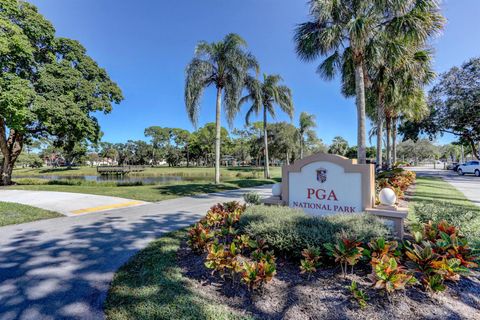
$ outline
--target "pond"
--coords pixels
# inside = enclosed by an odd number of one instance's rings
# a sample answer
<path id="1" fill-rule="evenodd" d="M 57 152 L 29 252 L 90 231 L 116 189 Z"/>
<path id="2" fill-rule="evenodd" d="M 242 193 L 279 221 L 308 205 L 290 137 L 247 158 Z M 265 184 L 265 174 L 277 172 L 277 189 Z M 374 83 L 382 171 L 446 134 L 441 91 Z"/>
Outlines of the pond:
<path id="1" fill-rule="evenodd" d="M 51 181 L 55 180 L 59 181 L 72 180 L 76 180 L 94 182 L 132 182 L 130 183 L 140 182 L 144 184 L 164 184 L 172 182 L 189 181 L 196 181 L 203 180 L 207 177 L 199 176 L 188 177 L 177 175 L 146 176 L 124 175 L 87 175 L 83 176 L 53 175 L 39 175 L 37 176 L 16 176 L 13 178 L 22 179 L 42 179 Z"/>

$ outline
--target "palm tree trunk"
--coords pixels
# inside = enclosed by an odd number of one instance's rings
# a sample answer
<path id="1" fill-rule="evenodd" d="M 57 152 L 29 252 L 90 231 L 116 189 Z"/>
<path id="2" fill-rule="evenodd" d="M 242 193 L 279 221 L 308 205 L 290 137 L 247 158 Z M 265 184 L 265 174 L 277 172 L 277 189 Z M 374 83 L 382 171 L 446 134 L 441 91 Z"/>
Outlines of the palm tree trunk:
<path id="1" fill-rule="evenodd" d="M 391 119 L 388 115 L 386 118 L 386 133 L 387 137 L 386 141 L 387 141 L 386 151 L 387 155 L 386 156 L 387 168 L 390 169 L 391 167 Z"/>
<path id="2" fill-rule="evenodd" d="M 377 134 L 376 149 L 377 147 L 376 154 L 376 162 L 377 168 L 382 168 L 383 166 L 383 138 L 384 116 L 384 98 L 383 91 L 380 91 L 378 99 L 377 114 Z"/>
<path id="3" fill-rule="evenodd" d="M 221 135 L 221 100 L 222 88 L 218 87 L 217 88 L 216 111 L 216 127 L 215 150 L 215 184 L 219 184 L 220 182 L 220 169 Z"/>
<path id="4" fill-rule="evenodd" d="M 355 64 L 355 79 L 356 95 L 357 117 L 357 141 L 358 151 L 357 156 L 359 164 L 366 164 L 366 133 L 365 124 L 366 120 L 365 101 L 365 86 L 363 66 L 361 62 Z"/>
<path id="5" fill-rule="evenodd" d="M 300 159 L 304 159 L 303 158 L 304 149 L 303 151 L 304 146 L 303 135 L 301 132 L 300 139 Z"/>
<path id="6" fill-rule="evenodd" d="M 263 110 L 264 112 L 263 128 L 264 130 L 263 134 L 264 136 L 264 148 L 265 152 L 264 167 L 264 177 L 268 179 L 270 179 L 269 162 L 268 142 L 267 125 L 267 110 L 265 106 Z"/>
<path id="7" fill-rule="evenodd" d="M 394 117 L 392 120 L 392 164 L 395 165 L 397 161 L 397 147 L 396 149 L 397 143 L 397 117 Z"/>
<path id="8" fill-rule="evenodd" d="M 377 121 L 377 134 L 376 149 L 377 147 L 376 154 L 376 163 L 377 167 L 381 169 L 383 165 L 383 131 L 384 121 L 383 116 L 379 115 Z"/>

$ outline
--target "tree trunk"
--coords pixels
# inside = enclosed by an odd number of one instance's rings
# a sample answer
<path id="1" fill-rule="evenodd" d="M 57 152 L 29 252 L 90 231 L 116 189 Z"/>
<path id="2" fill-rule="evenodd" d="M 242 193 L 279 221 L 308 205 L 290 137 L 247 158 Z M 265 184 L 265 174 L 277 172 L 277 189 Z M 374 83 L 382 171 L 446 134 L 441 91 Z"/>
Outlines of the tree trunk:
<path id="1" fill-rule="evenodd" d="M 388 115 L 386 118 L 386 135 L 387 135 L 386 139 L 387 143 L 386 150 L 386 160 L 387 168 L 390 169 L 391 167 L 391 119 Z"/>
<path id="2" fill-rule="evenodd" d="M 304 159 L 303 158 L 304 149 L 303 151 L 304 146 L 304 142 L 303 135 L 301 132 L 300 139 L 300 159 Z"/>
<path id="3" fill-rule="evenodd" d="M 268 142 L 267 122 L 267 109 L 265 106 L 263 109 L 264 113 L 263 125 L 264 145 L 264 151 L 265 155 L 264 160 L 264 176 L 266 179 L 270 179 L 269 161 Z"/>
<path id="4" fill-rule="evenodd" d="M 356 95 L 357 117 L 357 141 L 358 151 L 357 156 L 359 164 L 366 164 L 366 133 L 365 124 L 366 120 L 365 101 L 365 84 L 363 66 L 361 62 L 355 64 L 355 79 Z"/>
<path id="5" fill-rule="evenodd" d="M 383 104 L 382 101 L 378 107 L 377 114 L 377 139 L 376 148 L 377 146 L 376 155 L 376 159 L 377 167 L 381 169 L 383 166 L 383 133 L 384 119 L 383 108 Z"/>
<path id="6" fill-rule="evenodd" d="M 476 147 L 475 141 L 471 139 L 468 139 L 470 143 L 472 149 L 472 153 L 474 157 L 478 160 L 480 160 L 479 152 Z M 480 144 L 479 145 L 480 147 Z"/>
<path id="7" fill-rule="evenodd" d="M 396 117 L 395 116 L 392 120 L 392 163 L 394 166 L 397 162 L 397 151 L 396 147 L 397 143 L 397 122 L 398 118 Z"/>
<path id="8" fill-rule="evenodd" d="M 220 155 L 221 149 L 220 151 L 221 145 L 221 100 L 222 88 L 218 87 L 217 88 L 216 111 L 216 127 L 215 150 L 215 184 L 219 184 L 220 182 Z"/>
<path id="9" fill-rule="evenodd" d="M 0 119 L 0 149 L 3 156 L 3 160 L 0 171 L 1 179 L 1 185 L 8 185 L 12 184 L 12 174 L 15 163 L 22 150 L 23 146 L 23 136 L 12 129 L 10 129 L 8 140 L 6 137 L 6 128 L 3 119 Z"/>

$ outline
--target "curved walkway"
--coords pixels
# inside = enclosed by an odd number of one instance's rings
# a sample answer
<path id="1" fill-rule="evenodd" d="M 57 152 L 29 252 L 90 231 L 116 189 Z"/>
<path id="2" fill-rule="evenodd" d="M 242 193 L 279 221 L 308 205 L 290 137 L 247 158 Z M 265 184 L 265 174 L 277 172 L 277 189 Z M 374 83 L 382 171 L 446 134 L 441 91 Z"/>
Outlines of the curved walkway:
<path id="1" fill-rule="evenodd" d="M 53 211 L 69 216 L 88 213 L 105 211 L 117 208 L 136 206 L 146 204 L 146 202 L 115 197 L 84 194 L 65 192 L 39 191 L 15 190 L 0 190 L 0 201 L 7 202 L 11 202 L 23 204 L 41 208 L 46 210 Z"/>
<path id="2" fill-rule="evenodd" d="M 103 319 L 103 305 L 109 285 L 116 270 L 134 254 L 163 233 L 185 227 L 193 223 L 206 213 L 207 209 L 214 203 L 236 200 L 241 200 L 245 192 L 254 190 L 264 194 L 270 193 L 271 186 L 260 187 L 219 193 L 180 198 L 128 208 L 124 208 L 98 213 L 59 218 L 0 228 L 0 320 L 21 319 Z"/>

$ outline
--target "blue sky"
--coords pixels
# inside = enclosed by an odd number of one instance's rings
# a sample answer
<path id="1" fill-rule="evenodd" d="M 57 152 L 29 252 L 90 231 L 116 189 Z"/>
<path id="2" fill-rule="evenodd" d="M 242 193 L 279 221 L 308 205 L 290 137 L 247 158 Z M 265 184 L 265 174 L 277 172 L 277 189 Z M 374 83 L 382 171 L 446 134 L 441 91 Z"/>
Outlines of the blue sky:
<path id="1" fill-rule="evenodd" d="M 352 144 L 356 144 L 356 113 L 353 99 L 342 98 L 338 81 L 325 82 L 315 74 L 316 63 L 303 63 L 296 57 L 292 38 L 295 25 L 307 19 L 308 8 L 305 0 L 174 0 L 29 0 L 55 25 L 58 35 L 78 40 L 86 47 L 89 54 L 104 68 L 123 90 L 125 100 L 108 115 L 99 115 L 105 141 L 122 142 L 131 139 L 143 139 L 144 128 L 153 125 L 193 129 L 186 115 L 183 97 L 184 83 L 184 69 L 192 57 L 196 43 L 200 40 L 217 41 L 230 32 L 238 33 L 247 40 L 251 52 L 257 57 L 263 72 L 282 74 L 286 84 L 292 88 L 296 110 L 295 124 L 302 110 L 317 115 L 318 135 L 328 144 L 336 134 L 343 136 Z M 480 0 L 443 0 L 442 9 L 448 21 L 442 36 L 434 40 L 436 72 L 442 72 L 480 53 L 480 30 L 477 25 L 480 14 Z M 209 88 L 203 100 L 199 124 L 214 121 L 214 88 Z M 243 127 L 245 110 L 235 120 L 235 127 Z M 444 143 L 450 141 L 451 137 L 443 137 L 439 142 Z M 283 116 L 278 116 L 277 120 L 289 120 Z"/>

